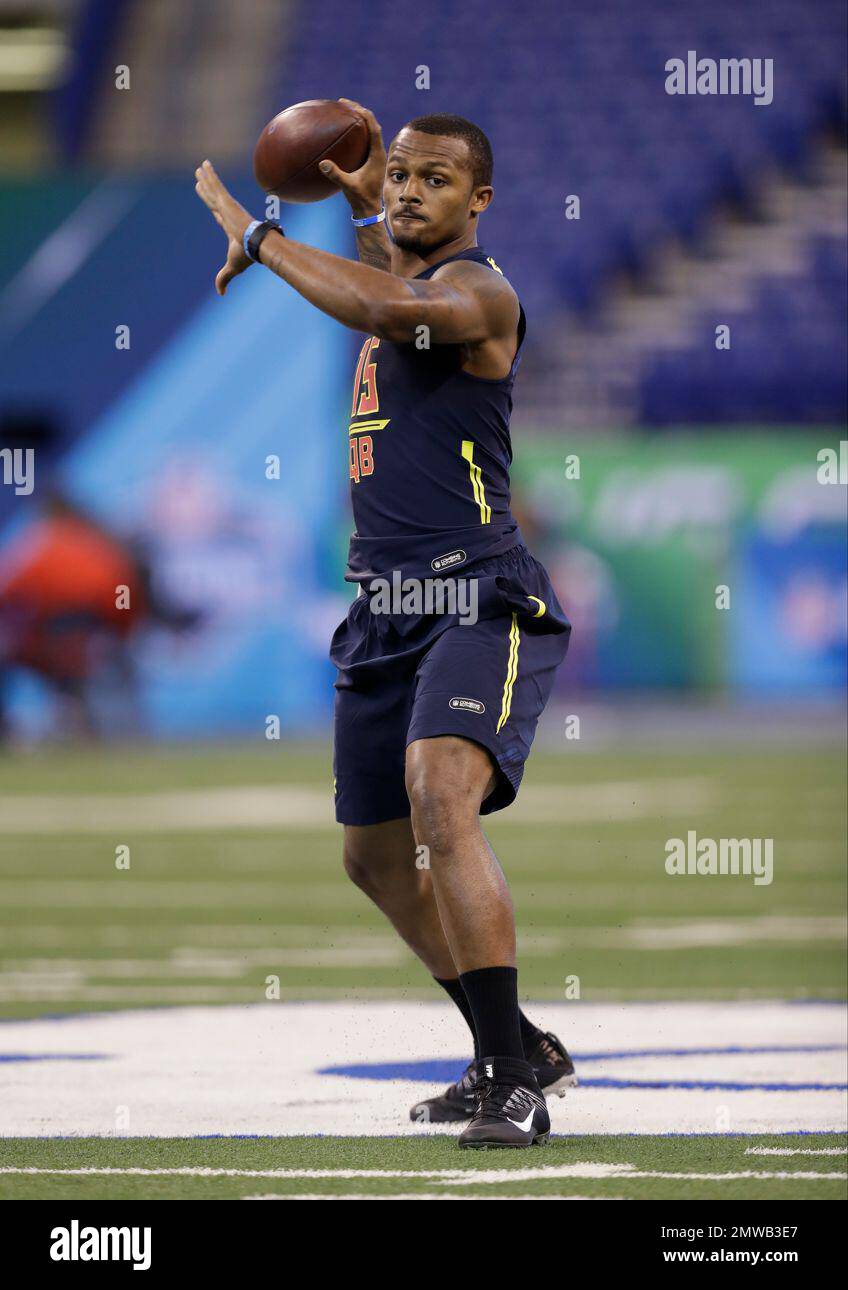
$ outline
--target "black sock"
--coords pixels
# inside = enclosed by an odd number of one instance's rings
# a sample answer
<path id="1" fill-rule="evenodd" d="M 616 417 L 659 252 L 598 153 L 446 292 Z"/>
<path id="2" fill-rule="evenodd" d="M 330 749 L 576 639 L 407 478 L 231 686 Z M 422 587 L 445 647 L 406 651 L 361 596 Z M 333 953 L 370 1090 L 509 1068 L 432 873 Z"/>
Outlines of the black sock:
<path id="1" fill-rule="evenodd" d="M 433 977 L 436 981 L 448 994 L 462 1014 L 470 1030 L 474 1044 L 474 1055 L 476 1060 L 480 1055 L 478 1047 L 473 1015 L 467 996 L 459 978 L 443 979 Z"/>
<path id="2" fill-rule="evenodd" d="M 527 1018 L 523 1011 L 519 1011 L 519 1020 L 521 1037 L 526 1058 L 532 1053 L 536 1046 L 540 1037 L 545 1033 Z"/>
<path id="3" fill-rule="evenodd" d="M 525 1060 L 524 1048 L 521 1037 L 517 991 L 517 970 L 511 967 L 499 966 L 474 970 L 460 974 L 459 980 L 465 990 L 473 1017 L 480 1057 L 497 1056 Z"/>
<path id="4" fill-rule="evenodd" d="M 460 1011 L 468 1026 L 473 1039 L 475 1061 L 480 1055 L 473 1016 L 466 992 L 458 978 L 449 978 L 443 979 L 434 977 L 434 979 L 450 997 Z M 531 1021 L 522 1010 L 519 1010 L 519 1026 L 525 1059 L 532 1053 L 544 1032 Z"/>

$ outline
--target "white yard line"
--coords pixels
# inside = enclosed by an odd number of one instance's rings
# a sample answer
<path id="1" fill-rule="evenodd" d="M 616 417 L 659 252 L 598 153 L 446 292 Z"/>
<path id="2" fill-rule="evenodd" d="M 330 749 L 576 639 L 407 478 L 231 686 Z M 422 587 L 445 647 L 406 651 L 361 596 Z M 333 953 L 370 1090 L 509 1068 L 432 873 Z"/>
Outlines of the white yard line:
<path id="1" fill-rule="evenodd" d="M 204 876 L 195 882 L 134 880 L 132 871 L 116 872 L 107 879 L 77 879 L 51 878 L 0 882 L 0 903 L 7 906 L 53 908 L 155 908 L 162 906 L 171 909 L 223 909 L 245 907 L 249 909 L 266 907 L 276 890 L 289 906 L 302 905 L 312 908 L 348 908 L 351 904 L 351 884 L 340 879 L 334 883 L 292 883 L 283 878 L 267 882 L 217 881 Z"/>
<path id="2" fill-rule="evenodd" d="M 822 1148 L 818 1149 L 800 1148 L 747 1147 L 744 1155 L 755 1156 L 825 1156 L 842 1157 L 846 1155 L 846 1150 L 842 1148 Z"/>
<path id="3" fill-rule="evenodd" d="M 204 1167 L 165 1167 L 156 1169 L 137 1167 L 91 1167 L 56 1169 L 49 1168 L 0 1166 L 0 1174 L 18 1175 L 183 1177 L 215 1178 L 232 1177 L 292 1179 L 326 1179 L 397 1178 L 439 1180 L 445 1187 L 575 1178 L 592 1179 L 616 1178 L 727 1181 L 737 1179 L 778 1180 L 782 1179 L 805 1180 L 848 1179 L 848 1173 L 836 1171 L 751 1171 L 705 1172 L 638 1170 L 630 1163 L 584 1162 L 574 1164 L 532 1168 L 481 1170 L 395 1170 L 353 1169 L 331 1170 L 309 1169 L 247 1170 Z"/>
<path id="4" fill-rule="evenodd" d="M 292 786 L 261 785 L 121 795 L 91 794 L 0 796 L 0 834 L 23 834 L 143 832 L 182 829 L 204 831 L 226 828 L 291 828 L 340 829 L 334 819 L 331 790 Z M 687 815 L 712 806 L 717 793 L 713 781 L 704 776 L 600 783 L 525 786 L 511 810 L 497 821 L 499 825 L 598 822 Z"/>
<path id="5" fill-rule="evenodd" d="M 738 946 L 757 943 L 780 943 L 824 940 L 844 941 L 848 932 L 848 920 L 841 916 L 764 915 L 759 917 L 695 920 L 598 930 L 601 936 L 616 937 L 619 945 L 634 949 L 649 950 L 677 950 L 695 947 Z M 577 931 L 578 936 L 590 933 Z"/>
<path id="6" fill-rule="evenodd" d="M 274 1193 L 244 1196 L 240 1199 L 254 1201 L 311 1201 L 315 1200 L 346 1201 L 407 1201 L 430 1200 L 453 1201 L 538 1201 L 543 1200 L 558 1201 L 611 1200 L 623 1200 L 623 1197 L 568 1195 L 536 1193 L 513 1195 L 465 1195 L 442 1192 L 411 1192 L 407 1193 L 372 1194 L 368 1193 Z"/>
<path id="7" fill-rule="evenodd" d="M 46 948 L 60 948 L 77 945 L 89 952 L 96 946 L 122 951 L 139 946 L 155 947 L 175 958 L 226 953 L 247 953 L 252 954 L 273 953 L 275 948 L 267 944 L 268 929 L 262 924 L 195 924 L 182 922 L 173 927 L 142 925 L 103 926 L 56 924 L 21 924 L 3 927 L 3 945 Z M 392 932 L 382 933 L 372 927 L 357 927 L 344 923 L 294 924 L 274 921 L 273 934 L 279 945 L 313 947 L 322 942 L 354 947 L 373 943 L 393 943 L 396 939 Z"/>
<path id="8" fill-rule="evenodd" d="M 345 926 L 274 925 L 277 945 L 267 944 L 267 929 L 260 924 L 239 930 L 238 938 L 229 937 L 227 929 L 205 928 L 205 940 L 212 942 L 220 931 L 220 944 L 173 944 L 174 939 L 188 940 L 193 929 L 177 926 L 156 942 L 148 927 L 111 929 L 72 926 L 4 928 L 4 938 L 10 956 L 0 959 L 0 1000 L 12 989 L 37 999 L 42 986 L 54 997 L 57 986 L 84 986 L 91 980 L 144 978 L 177 980 L 194 977 L 238 980 L 257 966 L 267 970 L 277 967 L 341 968 L 403 965 L 408 953 L 397 938 L 374 929 L 360 930 Z M 552 931 L 519 934 L 519 950 L 523 958 L 547 958 L 578 948 L 627 948 L 649 952 L 694 946 L 833 941 L 846 940 L 846 920 L 833 916 L 765 915 L 759 918 L 693 921 L 669 920 L 659 923 L 573 928 L 567 933 Z M 120 957 L 89 958 L 93 946 L 124 951 Z M 19 941 L 15 948 L 42 951 L 42 956 L 12 957 L 12 939 Z M 123 957 L 138 945 L 159 951 L 145 958 Z M 43 951 L 52 946 L 64 954 L 45 958 Z"/>
<path id="9" fill-rule="evenodd" d="M 254 966 L 270 969 L 276 966 L 326 968 L 360 966 L 393 966 L 408 963 L 408 953 L 400 940 L 375 935 L 373 945 L 337 945 L 333 936 L 325 931 L 321 943 L 308 947 L 277 945 L 235 952 L 191 951 L 177 948 L 168 955 L 145 958 L 10 958 L 1 960 L 0 985 L 38 979 L 56 982 L 60 977 L 80 981 L 86 978 L 109 978 L 132 979 L 203 977 L 239 978 L 250 972 Z"/>

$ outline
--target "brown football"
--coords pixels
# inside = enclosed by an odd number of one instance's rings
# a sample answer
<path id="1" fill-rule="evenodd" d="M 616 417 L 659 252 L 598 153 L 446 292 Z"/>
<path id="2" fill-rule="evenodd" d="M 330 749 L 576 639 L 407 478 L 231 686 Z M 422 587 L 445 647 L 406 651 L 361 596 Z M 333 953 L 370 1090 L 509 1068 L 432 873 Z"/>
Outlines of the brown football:
<path id="1" fill-rule="evenodd" d="M 318 169 L 318 163 L 327 158 L 346 171 L 358 169 L 366 160 L 369 144 L 367 127 L 363 119 L 334 100 L 310 100 L 291 106 L 277 114 L 264 128 L 254 150 L 254 171 L 257 182 L 264 191 L 291 203 L 307 203 L 321 200 L 338 191 L 337 186 L 324 177 Z"/>

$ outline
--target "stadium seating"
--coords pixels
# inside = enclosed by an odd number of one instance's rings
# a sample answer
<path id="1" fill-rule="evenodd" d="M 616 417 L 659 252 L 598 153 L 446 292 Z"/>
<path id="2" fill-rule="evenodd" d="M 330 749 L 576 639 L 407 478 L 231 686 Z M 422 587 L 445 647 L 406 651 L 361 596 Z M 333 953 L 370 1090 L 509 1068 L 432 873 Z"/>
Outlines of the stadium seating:
<path id="1" fill-rule="evenodd" d="M 809 139 L 816 129 L 836 119 L 845 102 L 841 5 L 824 0 L 802 6 L 791 0 L 741 7 L 728 0 L 706 6 L 689 0 L 671 7 L 663 0 L 627 5 L 609 0 L 583 7 L 542 0 L 523 12 L 519 28 L 505 9 L 493 11 L 485 0 L 469 0 L 460 8 L 445 0 L 419 7 L 375 0 L 364 9 L 341 0 L 327 0 L 319 6 L 300 6 L 293 39 L 282 60 L 276 102 L 344 93 L 371 106 L 391 134 L 407 119 L 430 111 L 457 111 L 478 121 L 492 137 L 496 159 L 496 198 L 485 233 L 519 281 L 530 312 L 534 317 L 567 304 L 578 309 L 591 305 L 613 272 L 636 268 L 663 237 L 691 238 L 715 203 L 746 198 L 762 169 L 775 164 L 802 171 Z M 668 96 L 665 92 L 665 61 L 694 47 L 703 56 L 771 57 L 776 61 L 773 104 L 759 108 L 747 97 Z M 568 193 L 581 197 L 581 220 L 565 220 L 562 210 Z M 416 67 L 428 66 L 431 89 L 415 89 Z"/>
<path id="2" fill-rule="evenodd" d="M 494 142 L 496 198 L 481 235 L 519 290 L 530 320 L 521 396 L 542 426 L 571 404 L 572 384 L 550 385 L 576 325 L 592 326 L 618 283 L 647 281 L 671 245 L 698 254 L 718 212 L 755 213 L 763 183 L 777 172 L 801 186 L 811 178 L 818 138 L 841 132 L 846 111 L 845 10 L 842 0 L 769 0 L 769 4 L 692 0 L 596 0 L 590 5 L 534 0 L 516 24 L 512 10 L 485 1 L 372 0 L 366 8 L 338 0 L 287 0 L 277 15 L 277 49 L 264 37 L 256 64 L 275 66 L 276 76 L 253 85 L 256 131 L 281 105 L 309 98 L 347 95 L 373 108 L 389 138 L 406 120 L 432 111 L 456 111 L 480 123 Z M 597 397 L 594 424 L 671 424 L 749 420 L 770 423 L 839 420 L 845 409 L 843 308 L 844 252 L 835 238 L 811 238 L 807 273 L 759 277 L 731 355 L 668 335 L 648 357 L 626 399 Z M 161 229 L 193 217 L 194 195 L 181 183 L 132 203 L 109 237 L 132 240 L 134 255 L 125 263 L 97 252 L 86 264 L 92 308 L 70 333 L 80 344 L 52 345 L 44 394 L 56 386 L 70 437 L 93 418 L 190 314 L 206 290 L 216 231 L 193 219 L 191 240 L 169 240 L 167 274 L 149 272 Z M 700 56 L 773 59 L 775 96 L 766 107 L 745 96 L 667 95 L 665 62 L 692 49 Z M 106 327 L 111 265 L 132 276 L 135 348 L 104 364 L 93 379 L 82 381 L 78 353 L 90 352 L 89 332 Z M 29 328 L 13 335 L 1 368 L 7 403 L 32 384 Z M 89 81 L 77 76 L 62 99 L 68 155 L 75 158 L 83 121 L 94 117 Z M 167 118 L 186 119 L 201 83 L 208 89 L 210 69 L 189 64 L 184 80 L 170 76 Z M 121 120 L 122 138 L 144 137 L 155 125 L 145 108 L 140 121 Z M 123 4 L 112 18 L 129 49 L 133 6 Z M 95 62 L 84 56 L 96 24 L 93 17 L 80 25 L 78 63 Z M 52 321 L 68 337 L 61 290 L 51 305 Z M 624 347 L 605 359 L 610 374 L 627 369 Z M 566 198 L 580 198 L 580 219 L 565 218 Z M 252 136 L 248 128 L 238 168 L 247 169 Z M 80 12 L 96 16 L 102 0 L 87 0 Z M 25 253 L 19 220 L 14 243 Z M 123 100 L 125 115 L 142 99 Z M 248 177 L 245 201 L 256 195 Z"/>
<path id="3" fill-rule="evenodd" d="M 589 314 L 622 272 L 637 278 L 671 239 L 695 245 L 715 209 L 753 205 L 760 180 L 776 167 L 804 181 L 812 142 L 821 130 L 838 128 L 845 114 L 844 9 L 832 0 L 800 5 L 791 0 L 742 7 L 729 0 L 705 6 L 692 0 L 670 6 L 662 0 L 627 5 L 605 0 L 586 8 L 542 0 L 523 13 L 520 28 L 506 11 L 472 0 L 459 8 L 444 0 L 420 7 L 375 0 L 365 9 L 336 0 L 300 8 L 282 56 L 274 103 L 343 93 L 373 108 L 389 136 L 406 120 L 431 111 L 457 111 L 479 122 L 492 138 L 496 160 L 496 199 L 482 233 L 521 291 L 533 329 L 569 314 Z M 646 424 L 745 419 L 766 422 L 833 420 L 844 414 L 845 397 L 840 368 L 842 338 L 837 253 L 832 243 L 817 250 L 809 277 L 766 285 L 746 321 L 746 341 L 723 366 L 704 346 L 658 357 L 645 378 L 633 416 Z M 692 48 L 701 56 L 774 59 L 774 99 L 759 107 L 746 97 L 669 96 L 665 91 L 665 61 Z M 580 196 L 580 220 L 564 218 L 565 198 Z M 416 75 L 426 64 L 431 88 L 416 89 Z"/>
<path id="4" fill-rule="evenodd" d="M 720 320 L 730 326 L 732 341 L 729 351 L 714 348 L 714 317 L 701 317 L 690 346 L 657 355 L 642 381 L 641 423 L 653 425 L 677 425 L 698 420 L 703 423 L 743 424 L 758 421 L 775 424 L 843 422 L 848 414 L 848 397 L 845 319 L 848 312 L 848 257 L 842 237 L 820 238 L 808 244 L 808 271 L 800 278 L 773 277 L 762 284 L 748 308 L 735 312 L 725 311 Z"/>

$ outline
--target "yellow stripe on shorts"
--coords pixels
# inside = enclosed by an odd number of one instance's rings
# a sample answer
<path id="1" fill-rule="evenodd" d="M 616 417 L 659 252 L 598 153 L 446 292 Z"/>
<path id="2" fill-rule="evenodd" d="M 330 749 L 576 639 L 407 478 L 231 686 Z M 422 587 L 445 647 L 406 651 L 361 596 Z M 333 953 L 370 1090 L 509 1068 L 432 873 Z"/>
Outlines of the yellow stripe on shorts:
<path id="1" fill-rule="evenodd" d="M 474 463 L 473 456 L 474 445 L 473 441 L 462 441 L 462 456 L 469 464 L 469 471 L 474 498 L 479 508 L 481 517 L 481 523 L 488 524 L 491 520 L 491 509 L 486 502 L 485 493 L 480 466 Z"/>
<path id="2" fill-rule="evenodd" d="M 514 684 L 517 676 L 518 652 L 520 641 L 520 636 L 517 619 L 517 614 L 513 612 L 509 636 L 509 651 L 507 673 L 503 693 L 501 714 L 496 729 L 497 734 L 510 716 L 511 702 Z"/>

